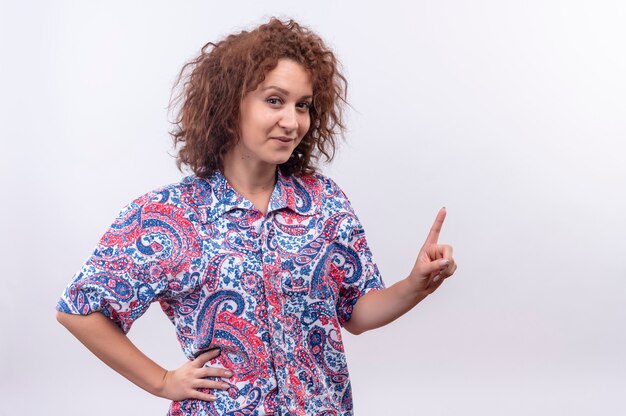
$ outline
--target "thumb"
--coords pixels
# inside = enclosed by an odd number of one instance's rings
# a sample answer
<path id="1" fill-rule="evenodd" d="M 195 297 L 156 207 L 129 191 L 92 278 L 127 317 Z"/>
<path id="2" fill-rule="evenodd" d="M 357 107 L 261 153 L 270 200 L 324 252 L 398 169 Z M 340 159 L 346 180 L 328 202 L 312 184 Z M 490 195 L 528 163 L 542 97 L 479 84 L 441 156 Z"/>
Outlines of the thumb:
<path id="1" fill-rule="evenodd" d="M 209 350 L 197 356 L 193 361 L 194 365 L 199 368 L 203 367 L 207 362 L 217 357 L 221 354 L 221 349 L 218 347 L 214 347 Z"/>
<path id="2" fill-rule="evenodd" d="M 449 264 L 449 259 L 439 259 L 426 263 L 421 263 L 419 267 L 418 272 L 421 276 L 425 277 L 429 277 L 431 274 L 440 272 L 442 270 Z"/>

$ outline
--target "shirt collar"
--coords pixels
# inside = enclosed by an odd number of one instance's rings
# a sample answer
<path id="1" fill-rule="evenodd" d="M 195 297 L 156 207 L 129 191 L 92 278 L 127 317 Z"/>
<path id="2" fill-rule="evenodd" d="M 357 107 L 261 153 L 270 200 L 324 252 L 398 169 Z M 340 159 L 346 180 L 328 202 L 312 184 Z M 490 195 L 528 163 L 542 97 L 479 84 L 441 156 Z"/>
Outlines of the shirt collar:
<path id="1" fill-rule="evenodd" d="M 315 176 L 304 176 L 298 177 L 285 175 L 277 167 L 277 181 L 269 201 L 268 212 L 277 211 L 283 209 L 288 209 L 302 216 L 311 216 L 316 214 L 321 210 L 322 182 Z M 235 209 L 254 209 L 254 204 L 237 192 L 228 182 L 222 173 L 218 169 L 207 179 L 196 178 L 195 195 L 202 222 L 207 223 L 212 222 L 225 213 Z"/>

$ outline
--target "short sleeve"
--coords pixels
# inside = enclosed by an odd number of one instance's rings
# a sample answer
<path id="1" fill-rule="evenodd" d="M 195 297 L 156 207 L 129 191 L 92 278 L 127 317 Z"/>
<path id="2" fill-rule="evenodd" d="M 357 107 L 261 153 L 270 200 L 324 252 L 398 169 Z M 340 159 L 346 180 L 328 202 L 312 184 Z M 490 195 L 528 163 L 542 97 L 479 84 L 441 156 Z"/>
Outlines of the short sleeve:
<path id="1" fill-rule="evenodd" d="M 57 310 L 67 313 L 85 315 L 99 311 L 114 321 L 124 332 L 128 332 L 133 322 L 147 310 L 151 302 L 155 301 L 163 292 L 167 285 L 164 269 L 157 253 L 163 250 L 163 241 L 158 228 L 151 227 L 151 221 L 142 220 L 148 197 L 145 196 L 134 201 L 123 209 L 109 229 L 102 237 L 92 255 L 89 257 L 64 291 L 57 305 Z"/>
<path id="2" fill-rule="evenodd" d="M 364 229 L 351 205 L 347 196 L 336 183 L 328 178 L 326 178 L 325 193 L 325 206 L 333 218 L 341 218 L 341 226 L 336 235 L 335 249 L 336 255 L 330 274 L 334 274 L 333 279 L 339 283 L 339 292 L 336 307 L 336 311 L 339 322 L 342 326 L 350 319 L 355 305 L 360 298 L 370 291 L 384 289 L 385 285 L 367 242 Z"/>
<path id="3" fill-rule="evenodd" d="M 342 326 L 349 320 L 352 314 L 354 307 L 359 299 L 368 292 L 372 290 L 379 290 L 385 288 L 384 283 L 366 240 L 364 229 L 356 217 L 355 224 L 346 242 L 347 252 L 352 254 L 353 258 L 349 266 L 350 272 L 344 273 L 343 281 L 340 287 L 337 308 L 337 315 Z"/>

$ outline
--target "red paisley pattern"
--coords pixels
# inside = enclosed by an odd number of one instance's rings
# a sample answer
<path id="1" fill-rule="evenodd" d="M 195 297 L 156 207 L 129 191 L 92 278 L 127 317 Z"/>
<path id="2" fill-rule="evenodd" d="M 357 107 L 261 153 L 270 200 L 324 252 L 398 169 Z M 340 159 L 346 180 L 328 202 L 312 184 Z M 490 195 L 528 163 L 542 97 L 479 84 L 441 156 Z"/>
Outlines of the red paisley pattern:
<path id="1" fill-rule="evenodd" d="M 65 313 L 84 314 L 101 311 L 126 332 L 153 302 L 157 301 L 176 328 L 183 351 L 190 360 L 210 348 L 219 347 L 223 353 L 207 365 L 228 368 L 234 372 L 229 391 L 213 391 L 219 398 L 213 403 L 190 400 L 172 403 L 169 415 L 349 415 L 353 413 L 350 383 L 340 330 L 341 325 L 349 319 L 355 304 L 367 291 L 381 289 L 384 285 L 366 242 L 363 230 L 346 196 L 332 180 L 320 174 L 303 177 L 284 176 L 278 169 L 278 179 L 265 216 L 231 187 L 219 171 L 206 180 L 191 176 L 138 198 L 123 210 L 64 292 L 57 308 Z"/>

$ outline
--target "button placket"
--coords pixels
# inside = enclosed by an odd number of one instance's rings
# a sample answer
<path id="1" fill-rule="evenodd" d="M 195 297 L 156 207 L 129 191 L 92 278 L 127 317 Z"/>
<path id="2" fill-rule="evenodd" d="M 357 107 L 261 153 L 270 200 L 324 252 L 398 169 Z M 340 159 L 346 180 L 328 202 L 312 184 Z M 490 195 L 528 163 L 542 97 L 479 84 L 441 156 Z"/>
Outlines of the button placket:
<path id="1" fill-rule="evenodd" d="M 260 247 L 259 253 L 261 261 L 263 275 L 260 281 L 264 298 L 263 301 L 266 307 L 270 337 L 270 352 L 278 385 L 277 400 L 280 405 L 284 405 L 285 395 L 285 384 L 284 382 L 287 378 L 284 345 L 284 335 L 283 331 L 284 323 L 282 317 L 284 306 L 284 301 L 280 291 L 280 277 L 275 266 L 277 262 L 276 253 L 271 251 L 269 243 L 272 237 L 272 220 L 275 214 L 271 212 L 263 218 L 260 228 L 260 233 L 259 237 Z M 269 297 L 275 301 L 270 303 Z M 277 299 L 278 305 L 275 304 Z"/>

